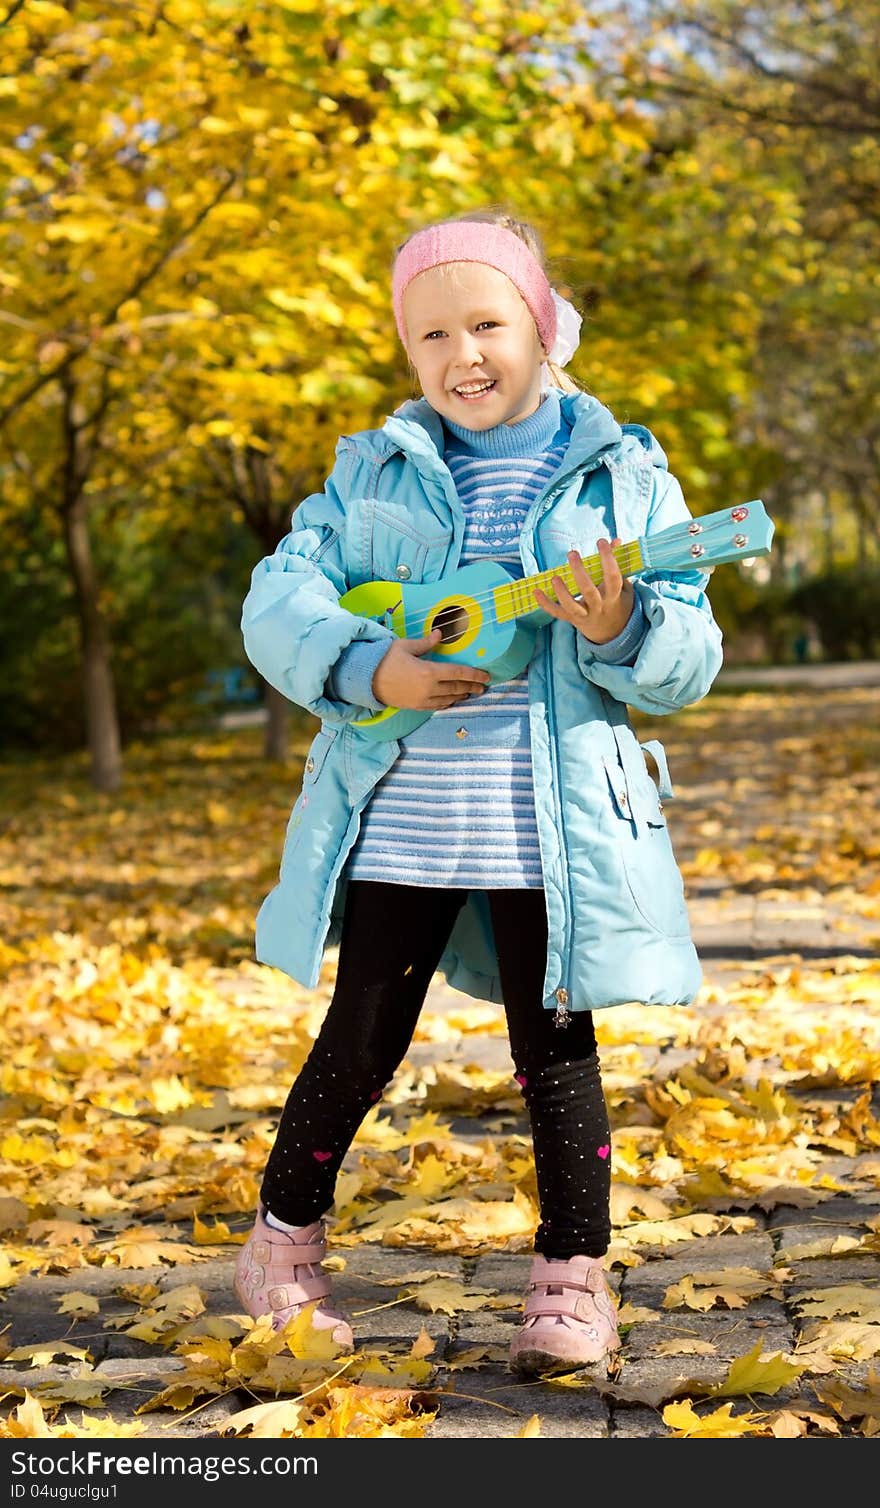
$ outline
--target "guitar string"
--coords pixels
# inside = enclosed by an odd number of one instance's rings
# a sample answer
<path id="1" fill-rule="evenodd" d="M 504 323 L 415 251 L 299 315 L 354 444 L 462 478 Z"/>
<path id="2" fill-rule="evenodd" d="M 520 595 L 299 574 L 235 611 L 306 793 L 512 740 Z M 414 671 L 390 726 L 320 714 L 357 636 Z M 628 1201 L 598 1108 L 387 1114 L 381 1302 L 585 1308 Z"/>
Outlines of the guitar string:
<path id="1" fill-rule="evenodd" d="M 510 582 L 501 583 L 495 588 L 467 598 L 468 602 L 481 607 L 485 604 L 494 604 L 497 593 L 511 589 L 511 597 L 517 588 L 521 593 L 524 589 L 534 595 L 534 586 L 523 587 L 525 582 L 564 574 L 573 569 L 567 561 L 565 564 L 545 570 L 530 578 L 511 578 Z M 723 518 L 716 518 L 710 523 L 701 526 L 701 535 L 690 536 L 690 523 L 680 525 L 681 538 L 692 537 L 696 540 L 711 537 L 722 532 L 729 532 L 730 517 L 725 513 Z M 625 572 L 643 557 L 640 542 L 636 539 L 614 549 L 615 557 Z M 676 568 L 661 560 L 653 560 L 647 569 L 661 569 L 665 565 L 666 569 L 701 569 L 701 558 L 694 557 L 692 564 Z M 653 549 L 659 544 L 665 531 L 661 531 L 654 541 L 645 540 Z M 599 561 L 598 555 L 582 558 L 585 565 Z M 513 616 L 520 616 L 524 611 L 513 603 L 514 611 Z M 601 569 L 599 575 L 591 578 L 595 583 L 602 579 Z M 748 558 L 748 552 L 744 549 L 742 558 Z M 703 523 L 698 517 L 694 522 Z M 640 569 L 646 568 L 644 561 Z M 546 594 L 552 597 L 552 591 Z M 674 531 L 677 526 L 670 526 Z M 639 574 L 635 570 L 631 574 Z M 703 562 L 704 570 L 707 563 Z M 526 611 L 536 610 L 532 608 Z"/>

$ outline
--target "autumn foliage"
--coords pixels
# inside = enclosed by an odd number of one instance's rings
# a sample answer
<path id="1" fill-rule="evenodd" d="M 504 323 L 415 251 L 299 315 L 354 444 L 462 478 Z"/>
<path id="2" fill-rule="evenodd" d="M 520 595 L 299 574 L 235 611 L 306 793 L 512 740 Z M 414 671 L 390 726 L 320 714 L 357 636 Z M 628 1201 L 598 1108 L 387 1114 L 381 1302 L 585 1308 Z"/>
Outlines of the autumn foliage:
<path id="1" fill-rule="evenodd" d="M 96 787 L 119 788 L 125 740 L 188 703 L 206 670 L 241 654 L 234 631 L 249 564 L 275 547 L 296 503 L 327 476 L 337 435 L 377 422 L 413 390 L 391 317 L 388 278 L 393 249 L 407 231 L 434 217 L 493 202 L 510 203 L 543 232 L 553 281 L 585 311 L 584 339 L 570 370 L 622 419 L 654 427 L 696 513 L 761 495 L 779 528 L 773 568 L 780 578 L 870 554 L 876 527 L 876 121 L 867 46 L 874 3 L 749 8 L 749 23 L 792 76 L 772 79 L 738 43 L 738 7 L 716 0 L 699 5 L 588 8 L 573 0 L 415 0 L 364 7 L 353 0 L 273 0 L 246 12 L 197 0 L 104 4 L 12 3 L 0 23 L 0 180 L 4 187 L 0 231 L 0 516 L 9 545 L 0 572 L 0 715 L 22 743 L 89 748 Z M 758 640 L 788 647 L 791 634 L 766 629 L 784 611 L 745 572 L 719 578 L 715 604 L 724 625 L 752 622 Z M 842 123 L 818 102 L 848 101 Z M 283 730 L 273 727 L 268 751 L 282 758 Z M 821 68 L 810 44 L 821 27 Z"/>
<path id="2" fill-rule="evenodd" d="M 351 1359 L 299 1320 L 282 1336 L 240 1314 L 227 1282 L 249 1223 L 280 1106 L 316 1032 L 334 983 L 332 954 L 313 993 L 252 960 L 253 912 L 273 876 L 290 794 L 290 769 L 262 765 L 257 730 L 133 749 L 130 794 L 96 794 L 77 760 L 5 768 L 2 939 L 1 1289 L 9 1300 L 23 1281 L 66 1274 L 52 1342 L 2 1331 L 6 1435 L 114 1433 L 114 1378 L 94 1357 L 94 1340 L 114 1331 L 179 1363 L 118 1427 L 145 1432 L 231 1395 L 242 1403 L 224 1424 L 229 1433 L 305 1437 L 423 1435 L 444 1407 L 444 1378 L 503 1361 L 503 1347 L 460 1346 L 441 1356 L 420 1317 L 517 1312 L 520 1295 L 449 1273 L 450 1259 L 529 1250 L 538 1211 L 531 1150 L 497 1008 L 464 997 L 452 1012 L 425 1009 L 413 1052 L 363 1124 L 340 1177 L 330 1252 L 338 1271 L 366 1247 L 389 1299 L 412 1316 L 406 1339 L 363 1344 Z M 880 1127 L 871 1096 L 880 1074 L 880 856 L 872 692 L 827 693 L 821 704 L 807 696 L 718 693 L 663 726 L 679 797 L 669 814 L 693 906 L 711 903 L 727 937 L 753 937 L 755 923 L 813 925 L 828 948 L 728 960 L 713 968 L 693 1008 L 619 1007 L 596 1018 L 613 1131 L 613 1269 L 624 1274 L 712 1235 L 742 1235 L 779 1208 L 813 1210 L 848 1193 L 852 1210 L 795 1241 L 779 1230 L 769 1265 L 702 1267 L 660 1292 L 660 1310 L 680 1314 L 681 1383 L 631 1386 L 626 1364 L 605 1384 L 574 1373 L 550 1385 L 605 1388 L 610 1398 L 654 1408 L 676 1436 L 878 1432 L 880 1392 L 864 1379 L 880 1353 L 880 1312 L 870 1274 L 879 1254 Z M 782 1295 L 798 1322 L 797 1349 L 783 1356 L 760 1344 L 720 1369 L 713 1342 L 688 1336 L 687 1317 L 745 1313 L 757 1300 Z M 649 1331 L 656 1312 L 623 1303 L 620 1325 Z M 497 1039 L 499 1067 L 479 1066 L 467 1044 Z M 868 1262 L 866 1279 L 833 1278 L 835 1263 Z M 403 1257 L 383 1280 L 382 1253 Z M 408 1268 L 408 1249 L 436 1258 Z M 216 1261 L 228 1262 L 227 1281 L 217 1288 Z M 465 1115 L 474 1134 L 452 1129 Z"/>

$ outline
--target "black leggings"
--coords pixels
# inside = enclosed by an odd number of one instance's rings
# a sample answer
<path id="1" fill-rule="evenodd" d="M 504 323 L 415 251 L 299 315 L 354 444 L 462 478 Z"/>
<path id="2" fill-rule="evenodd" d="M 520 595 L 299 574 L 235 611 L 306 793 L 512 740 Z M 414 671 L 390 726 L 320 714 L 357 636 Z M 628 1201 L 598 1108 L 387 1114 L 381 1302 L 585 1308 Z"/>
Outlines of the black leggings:
<path id="1" fill-rule="evenodd" d="M 261 1200 L 277 1218 L 294 1225 L 307 1225 L 331 1208 L 338 1170 L 363 1118 L 379 1097 L 407 1053 L 430 982 L 468 891 L 353 880 L 348 885 L 334 992 L 319 1034 L 288 1096 L 262 1182 Z M 572 1012 L 567 1025 L 557 1028 L 554 1012 L 542 1006 L 547 939 L 544 891 L 539 889 L 487 890 L 513 1063 L 530 1118 L 541 1217 L 534 1248 L 547 1257 L 602 1256 L 609 1246 L 610 1136 L 591 1012 Z"/>

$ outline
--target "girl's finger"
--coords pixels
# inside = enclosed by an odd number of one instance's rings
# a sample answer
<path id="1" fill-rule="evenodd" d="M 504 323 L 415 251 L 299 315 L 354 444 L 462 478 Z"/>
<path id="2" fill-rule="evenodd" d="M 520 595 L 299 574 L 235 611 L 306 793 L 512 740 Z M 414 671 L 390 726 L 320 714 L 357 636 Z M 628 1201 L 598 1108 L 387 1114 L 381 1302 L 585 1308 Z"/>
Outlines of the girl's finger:
<path id="1" fill-rule="evenodd" d="M 595 611 L 601 607 L 601 593 L 584 566 L 578 552 L 573 551 L 568 554 L 574 580 L 579 592 L 582 603 L 590 610 Z"/>
<path id="2" fill-rule="evenodd" d="M 534 588 L 534 594 L 535 598 L 541 608 L 555 618 L 560 618 L 564 616 L 559 610 L 557 604 L 551 599 L 539 588 Z"/>
<path id="3" fill-rule="evenodd" d="M 570 609 L 578 605 L 568 588 L 564 580 L 561 576 L 556 575 L 552 577 L 552 582 L 560 605 L 567 609 Z"/>
<path id="4" fill-rule="evenodd" d="M 623 583 L 623 579 L 618 562 L 613 552 L 613 543 L 601 538 L 598 542 L 598 549 L 603 565 L 603 578 L 606 600 L 615 600 L 620 594 Z"/>

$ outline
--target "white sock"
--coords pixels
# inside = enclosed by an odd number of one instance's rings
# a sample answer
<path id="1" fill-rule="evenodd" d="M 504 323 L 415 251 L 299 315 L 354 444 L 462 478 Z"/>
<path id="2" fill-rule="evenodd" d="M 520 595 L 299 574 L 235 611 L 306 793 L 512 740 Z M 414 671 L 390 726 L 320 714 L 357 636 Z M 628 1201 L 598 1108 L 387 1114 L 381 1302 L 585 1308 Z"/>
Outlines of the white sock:
<path id="1" fill-rule="evenodd" d="M 292 1233 L 302 1228 L 300 1227 L 285 1223 L 276 1217 L 267 1209 L 265 1213 L 265 1223 L 272 1228 L 279 1230 L 286 1233 Z"/>

